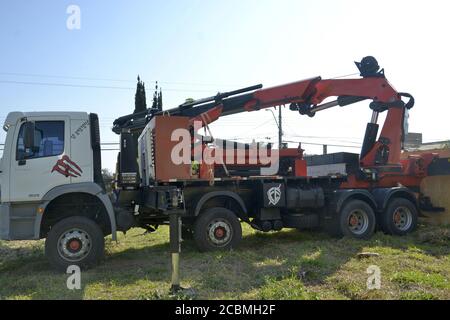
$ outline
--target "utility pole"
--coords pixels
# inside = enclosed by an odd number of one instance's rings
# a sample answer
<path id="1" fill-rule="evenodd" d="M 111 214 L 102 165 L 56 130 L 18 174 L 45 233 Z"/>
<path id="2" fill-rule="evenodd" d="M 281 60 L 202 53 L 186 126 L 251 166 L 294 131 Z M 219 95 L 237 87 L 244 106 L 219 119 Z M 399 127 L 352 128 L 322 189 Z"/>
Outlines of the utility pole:
<path id="1" fill-rule="evenodd" d="M 274 113 L 271 109 L 264 109 L 271 112 L 276 124 L 278 128 L 278 145 L 280 150 L 283 146 L 282 138 L 283 134 L 282 127 L 282 113 L 281 106 L 279 106 L 279 110 L 278 121 Z"/>
<path id="2" fill-rule="evenodd" d="M 281 149 L 283 145 L 282 142 L 282 138 L 283 134 L 282 129 L 282 108 L 280 104 L 279 109 L 278 126 L 278 137 L 279 149 Z"/>

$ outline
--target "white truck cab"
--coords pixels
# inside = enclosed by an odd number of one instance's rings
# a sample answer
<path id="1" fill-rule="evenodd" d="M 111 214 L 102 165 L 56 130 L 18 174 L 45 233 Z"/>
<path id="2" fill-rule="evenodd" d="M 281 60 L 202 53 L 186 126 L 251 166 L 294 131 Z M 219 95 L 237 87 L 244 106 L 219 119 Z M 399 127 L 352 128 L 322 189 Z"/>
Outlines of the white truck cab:
<path id="1" fill-rule="evenodd" d="M 9 240 L 23 240 L 47 238 L 46 253 L 51 255 L 50 260 L 57 267 L 64 267 L 74 262 L 83 260 L 88 264 L 98 259 L 98 252 L 103 250 L 103 239 L 99 244 L 93 242 L 111 233 L 115 239 L 115 218 L 111 201 L 105 191 L 101 171 L 100 144 L 98 121 L 97 115 L 83 112 L 10 112 L 6 118 L 3 129 L 7 132 L 3 155 L 0 164 L 0 239 Z M 55 242 L 48 245 L 49 240 Z"/>
<path id="2" fill-rule="evenodd" d="M 46 193 L 55 187 L 73 183 L 88 182 L 93 182 L 93 154 L 90 146 L 89 123 L 88 114 L 79 112 L 67 113 L 38 112 L 29 113 L 13 112 L 7 116 L 4 126 L 7 134 L 2 163 L 1 203 L 11 203 L 35 201 L 41 201 Z M 34 123 L 34 145 L 30 147 L 24 144 L 27 123 Z"/>

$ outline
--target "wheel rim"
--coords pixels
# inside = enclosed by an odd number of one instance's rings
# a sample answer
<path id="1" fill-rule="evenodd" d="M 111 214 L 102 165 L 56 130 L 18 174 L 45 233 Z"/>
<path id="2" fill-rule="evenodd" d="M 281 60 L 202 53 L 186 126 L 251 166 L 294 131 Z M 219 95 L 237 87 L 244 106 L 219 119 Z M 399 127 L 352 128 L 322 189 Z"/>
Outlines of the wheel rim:
<path id="1" fill-rule="evenodd" d="M 412 214 L 411 210 L 406 207 L 401 206 L 401 207 L 396 208 L 393 215 L 393 221 L 396 228 L 402 231 L 406 231 L 411 227 L 412 223 Z"/>
<path id="2" fill-rule="evenodd" d="M 61 235 L 58 241 L 58 253 L 64 260 L 72 262 L 76 262 L 81 260 L 87 256 L 91 250 L 92 246 L 91 241 L 89 234 L 82 230 L 74 228 L 68 231 Z"/>
<path id="3" fill-rule="evenodd" d="M 348 219 L 348 227 L 351 232 L 355 234 L 360 235 L 364 233 L 368 229 L 369 223 L 369 218 L 366 212 L 360 209 L 356 209 L 351 212 Z"/>
<path id="4" fill-rule="evenodd" d="M 208 225 L 207 230 L 208 240 L 215 246 L 222 247 L 227 245 L 231 241 L 233 234 L 232 228 L 228 221 L 221 219 L 215 219 Z"/>

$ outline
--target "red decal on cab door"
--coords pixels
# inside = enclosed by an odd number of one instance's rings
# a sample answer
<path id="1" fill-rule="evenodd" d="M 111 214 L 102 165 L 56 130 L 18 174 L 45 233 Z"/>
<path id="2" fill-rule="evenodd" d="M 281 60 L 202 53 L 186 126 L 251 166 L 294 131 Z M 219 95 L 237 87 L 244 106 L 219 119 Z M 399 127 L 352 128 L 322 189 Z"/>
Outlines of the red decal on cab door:
<path id="1" fill-rule="evenodd" d="M 80 177 L 83 171 L 82 170 L 79 166 L 66 155 L 64 155 L 61 159 L 60 158 L 54 166 L 51 172 L 53 173 L 55 171 L 65 176 L 66 177 Z"/>

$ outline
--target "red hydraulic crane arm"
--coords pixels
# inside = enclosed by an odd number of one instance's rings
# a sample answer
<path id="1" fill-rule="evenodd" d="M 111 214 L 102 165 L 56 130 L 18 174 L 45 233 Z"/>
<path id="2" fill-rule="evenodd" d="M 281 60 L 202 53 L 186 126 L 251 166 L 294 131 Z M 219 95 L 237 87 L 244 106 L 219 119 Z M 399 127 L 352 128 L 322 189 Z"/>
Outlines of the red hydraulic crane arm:
<path id="1" fill-rule="evenodd" d="M 368 124 L 361 154 L 361 166 L 366 167 L 384 165 L 396 165 L 400 163 L 400 156 L 404 134 L 403 128 L 405 109 L 411 108 L 415 100 L 408 94 L 397 92 L 386 79 L 384 75 L 384 70 L 379 70 L 378 62 L 372 57 L 365 57 L 357 66 L 361 73 L 362 78 L 356 79 L 327 79 L 323 80 L 319 77 L 312 78 L 265 89 L 260 89 L 246 95 L 244 100 L 239 100 L 231 106 L 224 101 L 217 101 L 215 106 L 191 118 L 191 122 L 200 121 L 203 126 L 213 122 L 223 115 L 233 114 L 241 112 L 258 110 L 281 105 L 289 104 L 291 109 L 310 116 L 314 116 L 316 112 L 336 106 L 344 106 L 364 100 L 371 100 L 370 107 L 373 111 L 371 122 Z M 378 114 L 387 110 L 388 112 L 379 140 L 377 140 L 378 128 Z M 336 100 L 324 103 L 324 99 L 336 96 Z M 407 97 L 411 100 L 405 104 L 402 100 L 402 95 Z"/>
<path id="2" fill-rule="evenodd" d="M 329 79 L 323 80 L 318 77 L 264 89 L 257 90 L 252 93 L 252 99 L 243 105 L 239 112 L 253 111 L 285 104 L 290 104 L 292 109 L 296 106 L 298 111 L 303 114 L 311 114 L 334 106 L 341 105 L 341 106 L 367 99 L 373 100 L 378 104 L 393 104 L 396 102 L 401 102 L 400 94 L 396 91 L 384 77 L 371 77 L 356 79 Z M 205 125 L 213 122 L 222 116 L 223 108 L 223 104 L 220 103 L 213 108 L 192 118 L 191 121 L 200 121 Z M 321 106 L 320 104 L 328 97 L 339 97 L 341 99 Z"/>
<path id="3" fill-rule="evenodd" d="M 370 99 L 384 103 L 391 103 L 401 99 L 399 95 L 386 79 L 381 77 L 375 78 L 347 79 L 331 79 L 323 80 L 319 77 L 288 84 L 260 90 L 254 92 L 254 99 L 246 104 L 243 108 L 247 111 L 251 111 L 286 104 L 298 103 L 305 104 L 316 107 L 327 98 L 332 96 L 339 97 L 349 96 Z"/>
<path id="4" fill-rule="evenodd" d="M 338 79 L 322 80 L 315 85 L 317 91 L 311 99 L 311 104 L 319 104 L 326 98 L 332 96 L 357 96 L 364 97 L 382 102 L 389 103 L 400 99 L 399 95 L 396 91 L 385 78 L 378 77 L 378 78 L 345 79 Z"/>
<path id="5" fill-rule="evenodd" d="M 256 91 L 253 95 L 253 99 L 245 104 L 244 109 L 247 111 L 252 111 L 275 106 L 294 103 L 304 102 L 315 92 L 315 85 L 321 80 L 320 76 L 315 78 L 307 79 L 299 81 Z"/>

